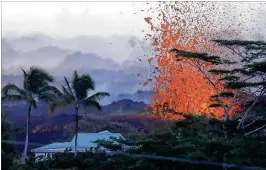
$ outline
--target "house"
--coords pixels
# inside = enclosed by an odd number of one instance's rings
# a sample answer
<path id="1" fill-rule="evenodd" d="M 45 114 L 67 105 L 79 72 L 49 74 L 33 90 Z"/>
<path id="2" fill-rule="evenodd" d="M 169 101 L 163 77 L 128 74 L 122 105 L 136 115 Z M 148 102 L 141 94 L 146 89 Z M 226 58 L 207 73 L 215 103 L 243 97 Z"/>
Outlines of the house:
<path id="1" fill-rule="evenodd" d="M 95 151 L 97 144 L 93 142 L 97 140 L 111 140 L 112 137 L 117 138 L 124 139 L 124 137 L 119 133 L 112 133 L 108 131 L 101 131 L 103 132 L 95 133 L 78 133 L 77 144 L 77 150 L 78 152 Z M 35 153 L 35 157 L 36 161 L 51 157 L 56 153 L 70 152 L 74 152 L 75 142 L 75 135 L 72 140 L 69 142 L 58 142 L 50 144 L 37 148 L 31 150 L 31 152 Z M 105 149 L 103 148 L 99 148 L 103 150 Z"/>

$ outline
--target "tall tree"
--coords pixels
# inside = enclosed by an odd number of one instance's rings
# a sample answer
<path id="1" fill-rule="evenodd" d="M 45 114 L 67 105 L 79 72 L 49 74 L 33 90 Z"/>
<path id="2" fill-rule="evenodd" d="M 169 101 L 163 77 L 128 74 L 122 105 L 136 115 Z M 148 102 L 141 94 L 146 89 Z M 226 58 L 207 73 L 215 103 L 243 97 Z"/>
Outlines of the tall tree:
<path id="1" fill-rule="evenodd" d="M 244 93 L 247 94 L 253 98 L 253 102 L 245 109 L 239 122 L 238 129 L 246 127 L 250 123 L 251 119 L 252 108 L 259 100 L 262 97 L 266 94 L 266 69 L 265 71 L 266 62 L 265 58 L 266 52 L 266 43 L 259 41 L 251 41 L 229 40 L 215 40 L 215 42 L 222 46 L 227 48 L 233 52 L 234 57 L 231 57 L 235 60 L 228 60 L 218 56 L 211 56 L 205 53 L 196 53 L 190 52 L 174 49 L 171 51 L 176 52 L 177 61 L 181 61 L 185 58 L 191 60 L 190 64 L 192 65 L 201 72 L 216 91 L 216 95 L 212 96 L 212 100 L 214 102 L 211 107 L 224 107 L 224 119 L 225 121 L 230 117 L 229 113 L 233 106 L 239 104 L 236 99 L 238 98 L 240 93 Z M 245 120 L 249 120 L 248 123 L 244 124 Z M 229 97 L 233 100 L 228 100 Z M 246 134 L 250 134 L 249 132 Z M 266 125 L 262 126 L 265 127 Z"/>
<path id="2" fill-rule="evenodd" d="M 82 105 L 85 107 L 93 107 L 98 109 L 101 110 L 101 105 L 97 102 L 102 98 L 110 95 L 108 94 L 110 93 L 102 92 L 98 92 L 90 96 L 88 96 L 88 92 L 95 90 L 95 85 L 94 81 L 89 74 L 82 74 L 80 77 L 75 69 L 72 79 L 71 83 L 71 85 L 66 77 L 64 77 L 65 81 L 65 85 L 66 86 L 62 85 L 62 91 L 60 100 L 54 102 L 50 104 L 49 111 L 50 109 L 50 113 L 54 113 L 54 111 L 58 108 L 66 107 L 70 105 L 74 105 L 76 113 L 75 138 L 75 156 L 77 153 L 77 149 L 78 127 L 78 113 L 80 105 Z"/>
<path id="3" fill-rule="evenodd" d="M 28 110 L 26 127 L 25 140 L 25 144 L 23 153 L 21 157 L 21 164 L 25 164 L 26 159 L 27 155 L 29 139 L 29 132 L 30 120 L 31 112 L 32 108 L 36 109 L 38 101 L 42 101 L 46 102 L 55 100 L 57 97 L 57 95 L 60 95 L 59 90 L 58 90 L 53 86 L 52 86 L 48 84 L 54 81 L 54 80 L 53 76 L 41 69 L 36 67 L 30 67 L 29 71 L 22 70 L 24 78 L 23 83 L 23 88 L 20 88 L 14 84 L 8 84 L 2 88 L 2 101 L 5 102 L 9 103 L 26 102 L 28 105 Z"/>
<path id="4" fill-rule="evenodd" d="M 234 40 L 230 41 L 226 40 L 215 40 L 215 42 L 222 46 L 224 46 L 231 50 L 235 54 L 239 57 L 241 64 L 235 68 L 229 71 L 232 77 L 238 77 L 242 76 L 244 79 L 239 79 L 232 80 L 227 83 L 227 87 L 232 88 L 238 91 L 244 92 L 252 97 L 243 113 L 241 114 L 241 118 L 237 127 L 239 129 L 244 129 L 249 127 L 258 120 L 265 118 L 266 114 L 262 115 L 257 113 L 254 108 L 263 97 L 265 97 L 266 91 L 266 42 L 258 41 L 246 41 Z M 264 125 L 245 134 L 248 135 L 258 131 L 266 127 L 266 123 Z"/>
<path id="5" fill-rule="evenodd" d="M 227 144 L 229 141 L 228 134 L 227 123 L 230 117 L 230 113 L 237 111 L 232 108 L 238 104 L 237 100 L 240 92 L 247 90 L 256 98 L 254 102 L 245 112 L 239 123 L 238 128 L 243 127 L 242 125 L 248 114 L 261 95 L 264 95 L 266 92 L 265 58 L 266 52 L 266 43 L 260 41 L 220 40 L 214 40 L 216 43 L 233 51 L 233 57 L 229 60 L 219 56 L 208 55 L 207 53 L 198 53 L 185 51 L 177 49 L 172 49 L 171 51 L 176 53 L 177 61 L 179 62 L 185 59 L 189 60 L 191 65 L 199 71 L 208 81 L 216 92 L 216 94 L 210 97 L 213 103 L 209 107 L 222 107 L 224 111 L 223 115 L 224 125 L 223 125 L 225 141 Z M 262 129 L 266 127 L 266 125 L 264 125 L 250 132 L 245 134 L 248 135 Z M 226 163 L 227 152 L 225 152 L 224 156 L 224 160 Z"/>

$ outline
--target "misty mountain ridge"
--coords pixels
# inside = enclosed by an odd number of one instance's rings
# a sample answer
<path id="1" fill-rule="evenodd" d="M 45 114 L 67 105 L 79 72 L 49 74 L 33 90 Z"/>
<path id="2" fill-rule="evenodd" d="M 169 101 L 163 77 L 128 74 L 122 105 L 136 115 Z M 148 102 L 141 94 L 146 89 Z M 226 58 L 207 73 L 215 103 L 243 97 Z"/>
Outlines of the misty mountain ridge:
<path id="1" fill-rule="evenodd" d="M 9 38 L 5 37 L 1 39 L 8 45 L 7 47 L 1 46 L 4 48 L 10 48 L 21 53 L 26 52 L 32 53 L 37 52 L 34 58 L 39 58 L 40 61 L 45 58 L 41 58 L 38 53 L 46 53 L 50 55 L 56 60 L 59 57 L 55 55 L 67 55 L 73 54 L 77 52 L 84 54 L 86 53 L 91 54 L 95 54 L 99 56 L 104 59 L 111 59 L 117 64 L 122 64 L 126 67 L 135 66 L 139 66 L 140 64 L 138 61 L 136 64 L 137 58 L 145 54 L 149 54 L 152 48 L 152 42 L 142 40 L 138 39 L 134 36 L 117 36 L 115 35 L 111 37 L 87 36 L 82 35 L 70 38 L 61 39 L 59 38 L 53 38 L 46 35 L 40 34 L 32 34 L 24 36 L 15 38 Z M 10 57 L 8 56 L 3 56 L 3 59 Z M 33 65 L 31 60 L 27 61 Z M 149 66 L 148 61 L 145 66 Z M 45 57 L 50 58 L 49 55 Z M 28 45 L 31 48 L 27 48 Z"/>
<path id="2" fill-rule="evenodd" d="M 8 83 L 14 83 L 21 87 L 23 79 L 21 69 L 29 69 L 30 66 L 35 66 L 43 68 L 53 75 L 55 79 L 54 85 L 59 88 L 65 83 L 63 77 L 71 78 L 74 70 L 77 70 L 79 74 L 90 74 L 95 81 L 96 85 L 96 91 L 105 91 L 111 94 L 111 98 L 106 98 L 101 101 L 101 104 L 108 104 L 114 101 L 127 98 L 136 101 L 143 101 L 148 104 L 148 98 L 127 96 L 127 93 L 132 94 L 139 90 L 148 91 L 152 89 L 152 84 L 148 84 L 145 88 L 141 83 L 146 81 L 146 77 L 149 77 L 148 67 L 134 59 L 140 56 L 144 52 L 142 48 L 138 48 L 139 43 L 147 47 L 143 41 L 131 36 L 116 36 L 104 38 L 96 36 L 81 36 L 65 39 L 58 39 L 40 34 L 34 34 L 15 38 L 2 38 L 2 87 Z M 117 55 L 130 57 L 119 63 L 115 60 L 118 56 Z M 121 95 L 119 94 L 126 94 L 126 98 Z M 85 49 L 79 49 L 81 45 Z M 142 76 L 137 76 L 140 72 Z M 124 52 L 118 49 L 124 49 Z M 79 48 L 72 48 L 75 46 Z"/>
<path id="3" fill-rule="evenodd" d="M 138 90 L 136 93 L 132 94 L 119 94 L 117 98 L 117 100 L 128 99 L 135 101 L 139 101 L 139 102 L 141 101 L 147 104 L 151 101 L 150 100 L 151 97 L 154 93 L 155 92 L 151 90 L 147 91 Z"/>
<path id="4" fill-rule="evenodd" d="M 111 69 L 115 69 L 119 67 L 119 65 L 115 63 L 112 59 L 105 59 L 98 55 L 93 53 L 87 53 L 75 52 L 71 54 L 66 56 L 63 61 L 58 64 L 64 66 L 62 69 L 73 68 L 73 67 L 80 68 L 87 67 L 91 69 L 98 69 L 102 68 L 106 69 L 110 68 Z"/>
<path id="5" fill-rule="evenodd" d="M 79 51 L 87 53 L 95 53 L 102 56 L 110 56 L 119 55 L 115 57 L 121 58 L 121 57 L 125 59 L 125 57 L 129 56 L 131 52 L 138 44 L 144 47 L 152 45 L 148 43 L 142 39 L 138 39 L 137 37 L 130 35 L 120 35 L 122 36 L 115 35 L 108 37 L 92 36 L 78 35 L 74 37 L 64 38 L 53 38 L 49 36 L 42 34 L 31 34 L 20 37 L 15 38 L 11 38 L 5 37 L 13 47 L 15 49 L 19 51 L 32 51 L 45 46 L 49 46 L 49 45 L 64 49 L 68 49 L 74 51 Z"/>
<path id="6" fill-rule="evenodd" d="M 73 53 L 71 50 L 59 48 L 55 46 L 49 45 L 48 46 L 44 46 L 39 48 L 34 51 L 38 52 L 43 53 L 57 55 L 55 54 L 59 55 L 63 55 L 64 53 L 64 55 L 68 54 Z"/>

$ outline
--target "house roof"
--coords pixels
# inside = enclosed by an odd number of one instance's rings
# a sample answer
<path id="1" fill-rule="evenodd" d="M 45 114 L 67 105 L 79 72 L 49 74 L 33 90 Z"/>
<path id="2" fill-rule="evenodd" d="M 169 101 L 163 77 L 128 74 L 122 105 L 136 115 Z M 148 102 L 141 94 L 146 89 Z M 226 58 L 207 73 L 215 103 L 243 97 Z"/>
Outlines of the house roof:
<path id="1" fill-rule="evenodd" d="M 123 136 L 119 133 L 111 133 L 108 131 L 102 131 L 104 132 L 96 133 L 78 133 L 77 146 L 78 147 L 82 147 L 82 148 L 86 147 L 87 148 L 94 147 L 98 146 L 94 143 L 94 141 L 99 140 L 110 140 L 111 136 L 112 137 L 118 138 Z M 73 148 L 75 145 L 75 135 L 70 143 Z"/>
<path id="2" fill-rule="evenodd" d="M 51 149 L 65 147 L 69 147 L 69 145 L 70 147 L 69 142 L 63 142 L 65 143 L 61 142 L 58 142 L 50 144 L 40 147 L 42 148 L 45 149 Z"/>
<path id="3" fill-rule="evenodd" d="M 108 131 L 101 131 L 103 132 L 95 133 L 78 133 L 77 146 L 78 150 L 80 148 L 88 148 L 95 147 L 98 145 L 94 143 L 94 141 L 99 140 L 110 140 L 111 137 L 119 138 L 120 136 L 123 140 L 124 139 L 122 135 L 119 133 L 112 133 Z M 68 142 L 60 143 L 59 142 L 46 145 L 32 150 L 30 151 L 34 152 L 62 152 L 67 148 L 74 148 L 75 144 L 75 135 L 71 141 L 72 142 Z"/>
<path id="4" fill-rule="evenodd" d="M 45 150 L 46 151 L 63 151 L 67 148 L 71 148 L 71 144 L 68 142 L 58 142 L 54 143 L 42 146 L 43 147 L 36 148 L 30 151 L 35 152 L 41 152 Z"/>

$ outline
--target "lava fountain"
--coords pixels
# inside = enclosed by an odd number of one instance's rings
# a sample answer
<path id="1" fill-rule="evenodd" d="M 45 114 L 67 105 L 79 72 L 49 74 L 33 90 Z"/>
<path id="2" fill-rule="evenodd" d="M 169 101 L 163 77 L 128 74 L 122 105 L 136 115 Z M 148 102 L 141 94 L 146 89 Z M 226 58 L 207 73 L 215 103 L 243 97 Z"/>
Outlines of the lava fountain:
<path id="1" fill-rule="evenodd" d="M 179 17 L 173 17 L 173 13 L 169 12 L 169 8 L 173 9 L 176 5 L 165 4 L 163 9 L 160 10 L 158 16 L 155 20 L 150 17 L 144 18 L 144 19 L 150 26 L 152 34 L 146 36 L 152 38 L 153 43 L 154 57 L 148 60 L 156 60 L 157 66 L 153 72 L 157 72 L 157 76 L 154 76 L 155 80 L 153 89 L 155 93 L 151 98 L 150 106 L 154 115 L 162 115 L 163 111 L 162 111 L 164 103 L 167 103 L 169 108 L 177 112 L 183 112 L 197 114 L 213 115 L 217 118 L 222 118 L 224 110 L 223 108 L 210 108 L 209 105 L 211 104 L 210 97 L 216 94 L 215 90 L 201 72 L 191 65 L 189 59 L 177 63 L 175 54 L 169 51 L 174 48 L 186 51 L 195 52 L 215 52 L 215 44 L 209 41 L 208 35 L 204 33 L 204 29 L 198 28 L 203 25 L 198 23 L 195 27 L 195 17 L 193 22 L 192 16 L 189 18 L 183 14 L 180 13 L 176 8 L 174 15 L 177 11 Z M 179 119 L 181 115 L 174 115 L 170 113 L 164 113 L 168 119 Z M 153 22 L 161 18 L 160 22 L 157 27 Z M 221 91 L 223 88 L 222 84 L 219 84 L 218 87 Z M 213 68 L 215 66 L 208 64 L 209 68 Z M 232 114 L 235 109 L 233 108 L 230 113 Z M 163 8 L 160 5 L 159 8 Z"/>

